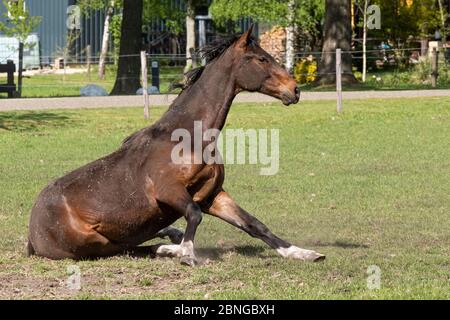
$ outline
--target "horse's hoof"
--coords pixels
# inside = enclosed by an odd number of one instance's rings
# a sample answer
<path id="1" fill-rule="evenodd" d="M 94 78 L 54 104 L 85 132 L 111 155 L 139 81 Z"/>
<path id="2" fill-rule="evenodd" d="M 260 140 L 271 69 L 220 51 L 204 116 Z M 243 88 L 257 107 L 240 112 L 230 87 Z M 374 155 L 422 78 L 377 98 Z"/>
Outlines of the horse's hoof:
<path id="1" fill-rule="evenodd" d="M 185 255 L 187 256 L 182 256 L 180 259 L 180 263 L 187 266 L 194 267 L 197 265 L 197 261 L 196 261 L 195 257 L 189 256 Z"/>
<path id="2" fill-rule="evenodd" d="M 287 258 L 296 259 L 300 260 L 305 261 L 317 262 L 322 261 L 325 259 L 325 255 L 323 255 L 319 253 L 312 250 L 308 250 L 304 249 L 294 246 L 290 246 L 289 248 L 281 248 L 277 250 L 283 257 Z"/>
<path id="3" fill-rule="evenodd" d="M 308 261 L 315 262 L 320 262 L 325 260 L 326 258 L 326 256 L 322 254 L 315 252 L 314 251 L 314 255 L 313 253 L 309 258 Z"/>

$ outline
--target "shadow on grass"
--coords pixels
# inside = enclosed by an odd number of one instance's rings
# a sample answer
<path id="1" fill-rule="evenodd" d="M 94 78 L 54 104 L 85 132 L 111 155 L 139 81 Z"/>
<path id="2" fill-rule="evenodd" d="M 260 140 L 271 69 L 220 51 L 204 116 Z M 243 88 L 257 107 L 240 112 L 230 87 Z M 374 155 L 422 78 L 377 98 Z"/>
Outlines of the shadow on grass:
<path id="1" fill-rule="evenodd" d="M 312 243 L 313 246 L 322 247 L 337 247 L 345 249 L 367 248 L 369 248 L 369 246 L 365 244 L 355 243 L 350 242 L 341 240 L 336 240 L 338 241 L 330 242 L 316 242 Z"/>
<path id="2" fill-rule="evenodd" d="M 222 261 L 222 256 L 230 252 L 235 252 L 241 255 L 251 257 L 255 257 L 257 256 L 262 258 L 261 253 L 266 250 L 262 247 L 256 246 L 245 245 L 241 246 L 232 246 L 223 248 L 219 247 L 200 247 L 195 249 L 196 255 L 201 260 L 211 259 L 209 260 L 217 260 Z M 127 256 L 135 258 L 144 258 L 155 257 L 151 246 L 141 246 L 127 251 L 121 256 Z"/>
<path id="3" fill-rule="evenodd" d="M 38 130 L 43 126 L 62 127 L 68 125 L 71 121 L 69 116 L 55 113 L 47 112 L 29 112 L 25 113 L 9 112 L 0 112 L 0 130 L 15 131 L 34 131 Z"/>

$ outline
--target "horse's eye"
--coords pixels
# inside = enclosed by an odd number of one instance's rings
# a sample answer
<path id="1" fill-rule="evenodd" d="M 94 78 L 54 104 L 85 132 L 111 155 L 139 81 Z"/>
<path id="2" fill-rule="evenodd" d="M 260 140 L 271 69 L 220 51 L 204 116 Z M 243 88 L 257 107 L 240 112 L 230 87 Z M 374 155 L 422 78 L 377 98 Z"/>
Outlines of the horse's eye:
<path id="1" fill-rule="evenodd" d="M 267 58 L 263 57 L 259 57 L 258 60 L 261 62 L 267 62 L 268 61 Z"/>

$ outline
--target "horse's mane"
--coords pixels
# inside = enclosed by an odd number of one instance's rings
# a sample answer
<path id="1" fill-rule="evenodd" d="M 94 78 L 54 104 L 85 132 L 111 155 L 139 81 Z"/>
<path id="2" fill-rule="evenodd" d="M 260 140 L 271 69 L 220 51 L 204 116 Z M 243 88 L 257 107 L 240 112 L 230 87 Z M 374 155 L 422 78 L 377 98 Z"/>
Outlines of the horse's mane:
<path id="1" fill-rule="evenodd" d="M 180 83 L 176 84 L 172 84 L 171 89 L 180 88 L 183 90 L 188 88 L 194 84 L 200 77 L 206 66 L 220 56 L 242 36 L 239 34 L 235 34 L 227 38 L 221 38 L 217 39 L 212 43 L 201 48 L 195 51 L 195 53 L 199 59 L 205 61 L 205 65 L 200 67 L 195 68 L 191 70 L 184 74 L 184 80 Z M 251 37 L 252 42 L 257 40 L 253 37 Z"/>

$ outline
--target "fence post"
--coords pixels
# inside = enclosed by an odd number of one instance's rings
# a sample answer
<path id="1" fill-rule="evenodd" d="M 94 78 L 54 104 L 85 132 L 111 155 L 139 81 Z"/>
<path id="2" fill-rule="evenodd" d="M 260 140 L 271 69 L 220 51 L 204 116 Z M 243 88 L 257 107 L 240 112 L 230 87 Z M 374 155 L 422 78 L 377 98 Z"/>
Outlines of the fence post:
<path id="1" fill-rule="evenodd" d="M 438 56 L 437 49 L 435 46 L 432 51 L 432 68 L 431 79 L 432 87 L 435 88 L 436 88 L 437 84 L 438 74 Z"/>
<path id="2" fill-rule="evenodd" d="M 342 112 L 342 52 L 340 48 L 339 48 L 337 49 L 336 50 L 336 82 L 337 102 L 337 112 L 340 113 Z"/>
<path id="3" fill-rule="evenodd" d="M 24 47 L 24 43 L 20 42 L 19 42 L 19 58 L 18 75 L 18 96 L 20 97 L 22 96 L 22 92 L 23 74 L 23 63 Z"/>
<path id="4" fill-rule="evenodd" d="M 148 77 L 147 64 L 147 60 L 146 51 L 141 51 L 141 63 L 142 81 L 142 85 L 144 101 L 144 118 L 147 119 L 149 118 L 149 106 L 148 85 Z"/>
<path id="5" fill-rule="evenodd" d="M 87 70 L 89 82 L 91 79 L 91 45 L 87 45 L 86 48 L 87 64 Z"/>
<path id="6" fill-rule="evenodd" d="M 160 75 L 159 62 L 156 60 L 151 62 L 151 66 L 152 68 L 151 72 L 152 76 L 152 86 L 156 87 L 158 90 L 159 93 L 160 91 Z"/>
<path id="7" fill-rule="evenodd" d="M 13 88 L 12 89 L 8 91 L 8 98 L 13 98 L 18 95 L 14 82 L 14 75 L 16 68 L 14 62 L 11 60 L 7 60 L 7 67 L 8 65 L 7 72 L 7 84 L 9 88 Z"/>

